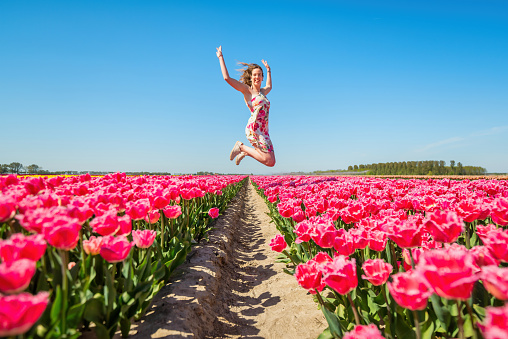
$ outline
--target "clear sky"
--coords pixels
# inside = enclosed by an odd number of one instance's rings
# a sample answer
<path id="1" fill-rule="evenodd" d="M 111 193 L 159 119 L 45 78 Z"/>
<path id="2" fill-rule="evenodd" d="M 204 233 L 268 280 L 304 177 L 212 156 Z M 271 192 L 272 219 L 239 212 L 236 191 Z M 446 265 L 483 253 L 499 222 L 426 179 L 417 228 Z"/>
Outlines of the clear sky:
<path id="1" fill-rule="evenodd" d="M 34 163 L 48 170 L 165 171 L 173 173 L 213 172 L 268 174 L 296 171 L 346 169 L 348 165 L 417 160 L 452 160 L 468 165 L 487 167 L 488 172 L 508 172 L 508 0 L 367 1 L 360 0 L 266 1 L 42 1 L 0 0 L 0 163 L 20 162 L 25 165 Z M 244 131 L 250 114 L 241 95 L 222 79 L 216 48 L 221 44 L 229 74 L 238 78 L 236 61 L 261 63 L 261 59 L 267 60 L 272 69 L 273 89 L 271 93 L 270 130 L 277 161 L 275 168 L 266 168 L 248 157 L 238 167 L 229 160 L 229 152 L 237 139 L 247 144 Z"/>

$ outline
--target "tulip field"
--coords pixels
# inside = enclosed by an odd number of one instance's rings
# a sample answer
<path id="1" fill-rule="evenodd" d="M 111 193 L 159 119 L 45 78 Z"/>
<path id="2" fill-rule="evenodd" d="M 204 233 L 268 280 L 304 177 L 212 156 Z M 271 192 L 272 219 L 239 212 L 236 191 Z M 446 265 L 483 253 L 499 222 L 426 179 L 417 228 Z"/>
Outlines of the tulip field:
<path id="1" fill-rule="evenodd" d="M 100 177 L 82 176 L 28 177 L 0 176 L 0 337 L 35 338 L 78 338 L 83 330 L 93 328 L 98 338 L 111 338 L 119 329 L 124 337 L 128 335 L 132 320 L 143 316 L 157 292 L 166 284 L 175 268 L 184 262 L 192 246 L 207 236 L 213 218 L 217 218 L 230 200 L 246 182 L 246 176 L 127 176 L 121 172 Z"/>
<path id="2" fill-rule="evenodd" d="M 448 178 L 415 179 L 407 178 L 290 176 L 251 176 L 250 180 L 269 208 L 269 215 L 280 234 L 271 240 L 270 247 L 280 253 L 279 259 L 285 266 L 284 272 L 294 276 L 295 282 L 308 292 L 321 310 L 328 325 L 318 338 L 416 338 L 508 338 L 508 181 L 495 179 L 455 180 Z M 98 338 L 112 338 L 119 330 L 124 337 L 128 336 L 132 321 L 140 319 L 147 311 L 156 295 L 170 280 L 175 269 L 185 261 L 193 245 L 206 238 L 213 225 L 211 221 L 219 216 L 248 180 L 247 176 L 127 176 L 121 172 L 98 177 L 87 175 L 63 177 L 0 176 L 0 337 L 33 338 L 78 338 L 84 331 L 93 330 Z"/>
<path id="3" fill-rule="evenodd" d="M 319 338 L 508 338 L 508 229 L 508 180 L 468 180 L 456 181 L 448 179 L 400 180 L 365 177 L 302 177 L 293 176 L 265 177 L 259 176 L 250 178 L 270 208 L 270 215 L 280 233 L 271 242 L 272 249 L 281 253 L 280 260 L 286 263 L 286 273 L 293 275 L 300 286 L 308 291 L 319 305 L 329 326 Z"/>

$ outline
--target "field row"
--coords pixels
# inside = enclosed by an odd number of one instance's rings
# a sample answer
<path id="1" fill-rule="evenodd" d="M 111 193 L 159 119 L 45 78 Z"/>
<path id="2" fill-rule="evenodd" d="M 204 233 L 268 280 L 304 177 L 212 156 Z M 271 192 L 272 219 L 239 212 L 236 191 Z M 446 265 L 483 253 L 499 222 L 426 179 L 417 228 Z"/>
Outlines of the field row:
<path id="1" fill-rule="evenodd" d="M 270 215 L 281 234 L 272 239 L 272 249 L 281 253 L 280 260 L 286 263 L 286 272 L 293 275 L 300 285 L 309 292 L 320 306 L 329 325 L 319 338 L 467 338 L 508 338 L 508 273 L 508 182 L 503 180 L 469 180 L 455 181 L 448 179 L 400 180 L 365 177 L 281 177 L 251 177 L 270 209 Z"/>

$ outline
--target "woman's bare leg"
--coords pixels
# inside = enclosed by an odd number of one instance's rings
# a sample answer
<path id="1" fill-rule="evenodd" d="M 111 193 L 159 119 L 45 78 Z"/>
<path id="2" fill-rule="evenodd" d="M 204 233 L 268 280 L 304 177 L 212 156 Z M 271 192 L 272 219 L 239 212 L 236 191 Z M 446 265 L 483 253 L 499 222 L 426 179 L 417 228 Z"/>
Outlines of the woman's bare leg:
<path id="1" fill-rule="evenodd" d="M 241 151 L 245 153 L 249 156 L 253 158 L 263 164 L 269 167 L 273 167 L 275 164 L 275 157 L 274 152 L 264 152 L 259 149 L 260 148 L 254 147 L 249 147 L 245 145 L 241 145 L 240 147 Z"/>

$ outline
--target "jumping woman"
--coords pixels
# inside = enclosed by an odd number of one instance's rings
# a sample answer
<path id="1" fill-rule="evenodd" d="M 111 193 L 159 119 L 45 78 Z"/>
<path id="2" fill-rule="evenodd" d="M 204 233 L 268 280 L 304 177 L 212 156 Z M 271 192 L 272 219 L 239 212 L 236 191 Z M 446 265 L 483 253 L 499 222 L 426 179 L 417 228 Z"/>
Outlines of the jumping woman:
<path id="1" fill-rule="evenodd" d="M 261 86 L 264 76 L 261 66 L 254 64 L 239 63 L 245 67 L 239 81 L 230 77 L 226 67 L 220 46 L 217 50 L 216 54 L 219 59 L 222 73 L 224 80 L 235 89 L 242 93 L 245 101 L 251 113 L 245 130 L 247 138 L 253 147 L 246 146 L 240 141 L 236 142 L 230 154 L 230 161 L 236 157 L 236 164 L 237 166 L 246 155 L 255 159 L 266 166 L 273 167 L 275 164 L 275 158 L 273 146 L 269 136 L 268 123 L 270 102 L 266 97 L 272 88 L 271 75 L 270 68 L 265 60 L 261 60 L 267 71 L 266 86 L 261 89 Z"/>

